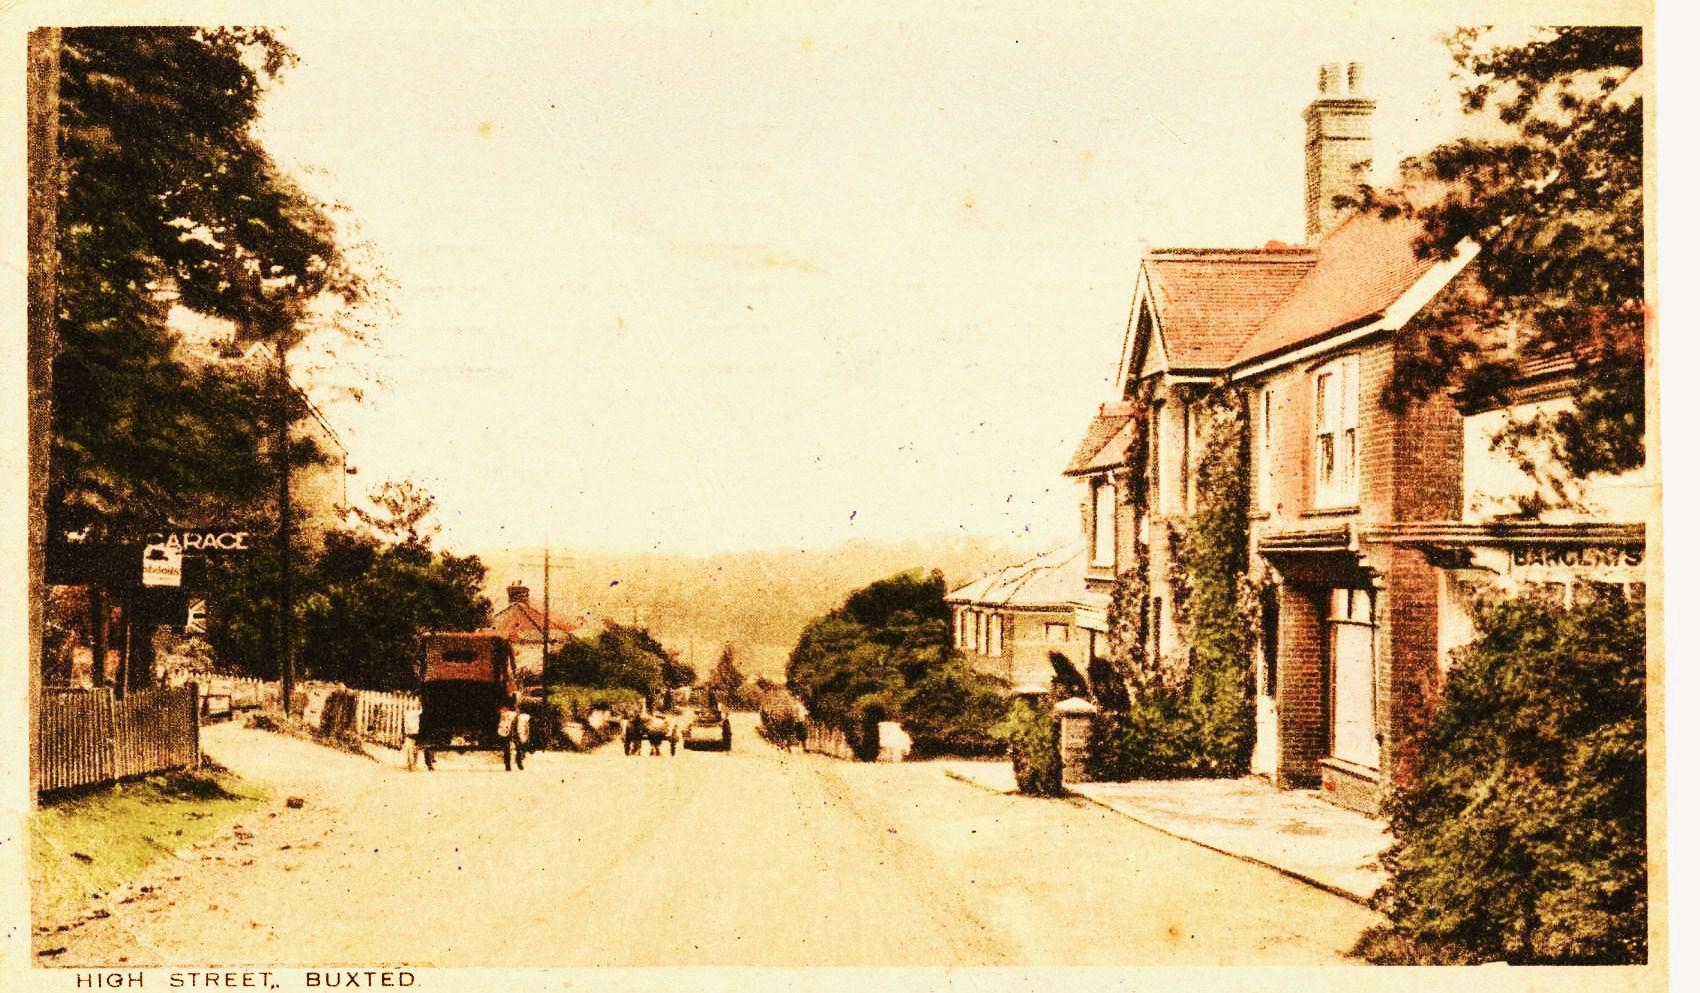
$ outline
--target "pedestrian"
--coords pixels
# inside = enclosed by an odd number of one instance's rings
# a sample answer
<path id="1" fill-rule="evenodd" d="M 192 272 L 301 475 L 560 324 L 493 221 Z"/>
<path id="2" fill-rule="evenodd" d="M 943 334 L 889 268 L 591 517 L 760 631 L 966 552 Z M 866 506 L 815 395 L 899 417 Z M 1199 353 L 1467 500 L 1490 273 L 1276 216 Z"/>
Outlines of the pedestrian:
<path id="1" fill-rule="evenodd" d="M 667 728 L 667 738 L 669 746 L 669 755 L 676 755 L 680 736 L 677 726 L 674 722 L 669 721 Z"/>

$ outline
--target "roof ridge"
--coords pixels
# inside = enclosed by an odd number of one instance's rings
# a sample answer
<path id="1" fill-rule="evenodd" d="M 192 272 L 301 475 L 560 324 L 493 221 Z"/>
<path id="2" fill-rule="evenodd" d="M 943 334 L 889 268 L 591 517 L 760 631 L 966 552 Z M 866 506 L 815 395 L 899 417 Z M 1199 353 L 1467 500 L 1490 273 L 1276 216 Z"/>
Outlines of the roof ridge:
<path id="1" fill-rule="evenodd" d="M 1199 256 L 1225 260 L 1236 257 L 1261 261 L 1296 261 L 1316 257 L 1316 249 L 1311 246 L 1282 245 L 1250 247 L 1182 247 L 1154 248 L 1147 251 L 1147 257 L 1164 256 Z"/>

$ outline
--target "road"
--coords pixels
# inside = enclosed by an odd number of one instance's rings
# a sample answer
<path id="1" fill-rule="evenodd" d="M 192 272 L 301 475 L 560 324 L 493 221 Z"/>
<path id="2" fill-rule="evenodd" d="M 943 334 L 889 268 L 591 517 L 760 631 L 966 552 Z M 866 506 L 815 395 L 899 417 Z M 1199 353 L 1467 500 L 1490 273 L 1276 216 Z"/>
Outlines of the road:
<path id="1" fill-rule="evenodd" d="M 435 772 L 406 772 L 392 755 L 376 762 L 284 737 L 227 725 L 207 730 L 205 751 L 241 775 L 269 784 L 276 796 L 225 837 L 156 865 L 140 883 L 152 891 L 105 908 L 111 915 L 36 940 L 66 947 L 55 966 L 204 964 L 484 966 L 843 965 L 1065 965 L 1308 964 L 1335 962 L 1373 917 L 1364 908 L 1272 872 L 1159 833 L 1085 802 L 1003 796 L 947 778 L 929 764 L 863 765 L 772 749 L 742 721 L 734 752 L 625 757 L 617 744 L 589 755 L 533 754 L 524 772 L 504 773 L 494 754 L 444 756 Z"/>

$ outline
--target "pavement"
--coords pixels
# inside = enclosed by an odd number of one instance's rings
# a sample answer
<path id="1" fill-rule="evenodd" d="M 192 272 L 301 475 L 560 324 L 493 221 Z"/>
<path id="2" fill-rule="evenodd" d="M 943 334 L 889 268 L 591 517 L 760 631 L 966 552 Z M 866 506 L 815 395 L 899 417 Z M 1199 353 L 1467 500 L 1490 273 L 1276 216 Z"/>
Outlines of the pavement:
<path id="1" fill-rule="evenodd" d="M 1258 777 L 1233 779 L 1201 779 L 1069 784 L 1070 792 L 1162 832 L 1209 849 L 1270 868 L 1334 894 L 1365 904 L 1386 878 L 1377 857 L 1392 841 L 1384 822 L 1329 803 L 1313 791 L 1280 790 Z M 1007 762 L 936 762 L 946 776 L 1002 795 L 1016 792 L 1013 771 Z"/>
<path id="2" fill-rule="evenodd" d="M 864 764 L 776 750 L 741 723 L 731 752 L 626 757 L 617 746 L 586 754 L 537 752 L 522 771 L 505 772 L 497 755 L 442 755 L 434 772 L 407 771 L 393 753 L 375 761 L 288 737 L 231 725 L 205 729 L 204 750 L 242 777 L 268 785 L 272 799 L 225 833 L 150 866 L 127 896 L 83 908 L 71 922 L 36 920 L 35 944 L 66 948 L 51 961 L 59 967 L 174 965 L 656 966 L 1137 966 L 1338 964 L 1375 915 L 1362 906 L 1158 831 L 1082 798 L 1043 800 L 993 793 L 949 779 L 930 763 Z"/>

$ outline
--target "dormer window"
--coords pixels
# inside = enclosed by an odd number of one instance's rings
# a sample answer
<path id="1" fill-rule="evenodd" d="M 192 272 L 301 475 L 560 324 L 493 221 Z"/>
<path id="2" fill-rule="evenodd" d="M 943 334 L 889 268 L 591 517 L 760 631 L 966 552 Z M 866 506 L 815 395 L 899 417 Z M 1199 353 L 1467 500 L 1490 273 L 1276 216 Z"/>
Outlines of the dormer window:
<path id="1" fill-rule="evenodd" d="M 1319 508 L 1350 507 L 1358 502 L 1358 424 L 1359 390 L 1358 361 L 1357 356 L 1347 356 L 1319 368 L 1314 372 L 1314 444 L 1313 459 L 1314 505 Z"/>

